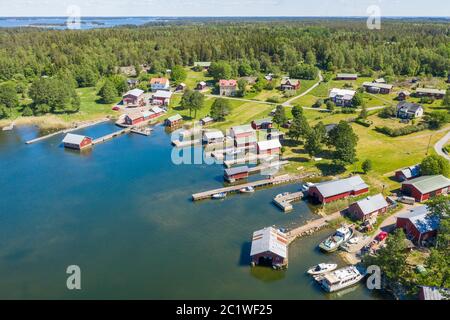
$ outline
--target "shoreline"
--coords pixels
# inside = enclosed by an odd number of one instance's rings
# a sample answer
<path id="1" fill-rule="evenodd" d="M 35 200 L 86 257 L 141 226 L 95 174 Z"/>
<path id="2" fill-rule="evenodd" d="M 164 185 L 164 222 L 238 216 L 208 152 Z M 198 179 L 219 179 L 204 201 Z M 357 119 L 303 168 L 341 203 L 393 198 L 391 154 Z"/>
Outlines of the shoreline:
<path id="1" fill-rule="evenodd" d="M 104 119 L 114 120 L 115 118 L 109 115 L 105 114 L 97 114 L 78 121 L 75 120 L 67 121 L 56 115 L 52 114 L 49 114 L 41 116 L 35 116 L 25 117 L 21 116 L 15 119 L 4 119 L 0 120 L 0 129 L 14 124 L 14 126 L 37 126 L 39 129 L 44 130 L 52 131 L 53 130 L 61 130 L 73 128 L 77 127 Z"/>

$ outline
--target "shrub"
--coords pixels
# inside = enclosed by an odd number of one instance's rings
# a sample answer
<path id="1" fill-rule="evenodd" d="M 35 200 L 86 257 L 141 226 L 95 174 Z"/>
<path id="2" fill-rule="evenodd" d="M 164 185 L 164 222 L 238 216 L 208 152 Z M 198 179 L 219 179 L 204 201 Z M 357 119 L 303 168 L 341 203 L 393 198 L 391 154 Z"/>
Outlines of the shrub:
<path id="1" fill-rule="evenodd" d="M 391 137 L 395 137 L 407 135 L 428 129 L 428 125 L 424 124 L 419 124 L 421 125 L 410 125 L 400 128 L 392 128 L 385 126 L 381 127 L 377 127 L 374 129 L 378 132 L 382 133 Z"/>
<path id="2" fill-rule="evenodd" d="M 269 97 L 267 100 L 267 102 L 276 103 L 280 103 L 281 101 L 280 97 L 278 96 L 271 96 L 273 97 Z"/>

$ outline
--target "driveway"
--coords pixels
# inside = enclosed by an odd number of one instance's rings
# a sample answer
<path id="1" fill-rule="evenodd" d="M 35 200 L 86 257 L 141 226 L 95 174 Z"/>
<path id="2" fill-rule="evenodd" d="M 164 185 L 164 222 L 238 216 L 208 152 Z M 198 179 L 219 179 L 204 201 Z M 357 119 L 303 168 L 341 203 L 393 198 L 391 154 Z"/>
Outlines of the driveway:
<path id="1" fill-rule="evenodd" d="M 450 132 L 448 132 L 443 138 L 436 143 L 434 147 L 437 154 L 445 158 L 450 161 L 450 157 L 443 149 L 447 143 L 450 139 Z"/>

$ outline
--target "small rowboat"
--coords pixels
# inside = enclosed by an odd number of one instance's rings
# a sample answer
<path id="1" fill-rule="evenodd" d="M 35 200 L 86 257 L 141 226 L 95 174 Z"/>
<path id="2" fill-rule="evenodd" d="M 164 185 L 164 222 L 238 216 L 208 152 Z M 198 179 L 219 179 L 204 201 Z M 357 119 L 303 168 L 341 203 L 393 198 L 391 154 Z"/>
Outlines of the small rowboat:
<path id="1" fill-rule="evenodd" d="M 212 195 L 212 199 L 222 199 L 226 197 L 227 195 L 227 193 L 223 192 L 224 193 L 219 193 Z"/>
<path id="2" fill-rule="evenodd" d="M 320 264 L 319 264 L 310 268 L 307 272 L 309 274 L 314 276 L 315 275 L 321 275 L 325 273 L 330 272 L 336 269 L 337 268 L 337 264 L 331 264 L 333 263 L 325 264 L 327 263 L 322 263 Z"/>

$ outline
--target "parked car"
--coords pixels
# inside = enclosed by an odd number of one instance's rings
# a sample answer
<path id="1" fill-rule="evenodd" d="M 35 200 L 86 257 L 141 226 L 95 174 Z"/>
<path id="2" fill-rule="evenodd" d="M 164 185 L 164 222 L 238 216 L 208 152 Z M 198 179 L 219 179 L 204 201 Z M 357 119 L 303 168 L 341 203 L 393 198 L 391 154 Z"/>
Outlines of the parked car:
<path id="1" fill-rule="evenodd" d="M 375 239 L 379 242 L 381 242 L 385 240 L 388 236 L 388 233 L 383 231 L 384 232 L 379 233 L 376 237 Z"/>
<path id="2" fill-rule="evenodd" d="M 116 106 L 115 106 L 111 109 L 114 111 L 120 111 L 120 107 Z"/>

